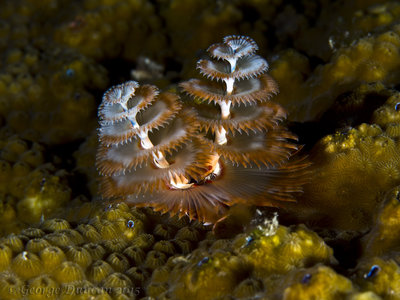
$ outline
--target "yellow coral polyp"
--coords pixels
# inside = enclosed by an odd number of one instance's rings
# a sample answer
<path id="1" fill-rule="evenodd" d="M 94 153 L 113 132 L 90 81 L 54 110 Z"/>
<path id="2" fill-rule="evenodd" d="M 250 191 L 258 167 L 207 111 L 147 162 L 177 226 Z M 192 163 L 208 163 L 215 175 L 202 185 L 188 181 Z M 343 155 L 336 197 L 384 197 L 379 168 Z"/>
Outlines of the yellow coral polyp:
<path id="1" fill-rule="evenodd" d="M 63 261 L 54 271 L 54 277 L 57 281 L 59 283 L 67 283 L 81 280 L 85 279 L 85 275 L 83 269 L 76 263 L 69 261 Z"/>
<path id="2" fill-rule="evenodd" d="M 146 255 L 144 251 L 140 248 L 136 246 L 130 246 L 123 251 L 123 254 L 131 261 L 136 265 L 139 265 L 143 263 L 145 259 Z"/>
<path id="3" fill-rule="evenodd" d="M 66 220 L 62 219 L 50 219 L 45 221 L 44 221 L 41 226 L 41 229 L 48 232 L 53 232 L 59 230 L 66 229 L 70 229 L 71 227 L 69 223 Z"/>
<path id="4" fill-rule="evenodd" d="M 119 253 L 111 253 L 107 258 L 106 260 L 115 271 L 123 273 L 125 271 L 129 268 L 129 264 L 128 260 L 123 254 Z"/>
<path id="5" fill-rule="evenodd" d="M 244 280 L 235 288 L 233 292 L 233 296 L 238 298 L 241 299 L 241 298 L 254 297 L 256 293 L 257 293 L 262 291 L 262 282 L 256 279 L 252 278 L 249 278 Z"/>
<path id="6" fill-rule="evenodd" d="M 116 273 L 118 272 L 114 273 L 113 273 L 106 277 L 103 281 L 103 285 L 109 287 L 119 288 L 119 289 L 128 287 L 132 286 L 132 283 L 128 276 L 125 275 L 121 273 Z M 118 290 L 116 289 L 114 289 L 114 292 Z"/>
<path id="7" fill-rule="evenodd" d="M 93 282 L 98 284 L 99 283 L 103 280 L 109 275 L 114 272 L 113 268 L 106 262 L 102 260 L 98 260 L 94 262 L 93 262 L 91 266 L 89 267 L 87 272 L 88 276 L 88 279 Z"/>
<path id="8" fill-rule="evenodd" d="M 399 197 L 399 187 L 396 187 L 386 195 L 383 205 L 380 210 L 371 231 L 363 238 L 363 257 L 366 258 L 372 257 L 378 255 L 382 256 L 398 248 L 398 236 L 392 233 L 396 231 L 400 224 L 400 207 L 398 199 Z"/>
<path id="9" fill-rule="evenodd" d="M 35 254 L 25 251 L 23 251 L 14 258 L 11 264 L 11 267 L 14 273 L 18 275 L 20 277 L 24 279 L 29 279 L 38 276 L 42 271 L 42 263 L 38 256 Z"/>
<path id="10" fill-rule="evenodd" d="M 6 237 L 2 239 L 2 244 L 3 244 L 9 247 L 13 252 L 18 253 L 22 252 L 24 248 L 24 246 L 22 240 L 18 236 L 14 234 L 11 234 Z"/>
<path id="11" fill-rule="evenodd" d="M 151 234 L 150 234 L 144 233 L 146 234 L 142 234 L 135 238 L 132 242 L 132 246 L 138 247 L 139 248 L 145 250 L 149 249 L 154 244 L 155 240 L 154 236 Z"/>
<path id="12" fill-rule="evenodd" d="M 80 233 L 76 230 L 72 229 L 65 229 L 57 231 L 57 233 L 64 235 L 71 241 L 71 244 L 80 244 L 84 243 L 84 240 Z"/>
<path id="13" fill-rule="evenodd" d="M 124 250 L 128 245 L 128 242 L 124 240 L 120 239 L 114 239 L 112 240 L 106 240 L 102 242 L 102 246 L 109 252 L 120 252 Z"/>
<path id="14" fill-rule="evenodd" d="M 172 238 L 173 236 L 174 229 L 171 227 L 167 225 L 163 224 L 157 224 L 155 228 L 154 229 L 153 234 L 160 237 L 161 238 L 167 240 Z"/>
<path id="15" fill-rule="evenodd" d="M 77 246 L 70 246 L 66 248 L 66 252 L 65 252 L 67 259 L 74 262 L 78 264 L 84 269 L 89 266 L 92 262 L 92 258 L 90 254 L 85 248 Z"/>
<path id="16" fill-rule="evenodd" d="M 371 60 L 372 61 L 366 61 L 360 64 L 358 69 L 357 71 L 360 75 L 360 79 L 369 82 L 382 81 L 387 75 L 387 70 L 380 64 L 376 62 Z"/>
<path id="17" fill-rule="evenodd" d="M 343 298 L 347 294 L 355 290 L 354 289 L 350 280 L 337 274 L 331 269 L 325 266 L 316 266 L 308 275 L 310 279 L 305 280 L 302 282 L 294 283 L 285 289 L 283 295 L 283 299 L 287 300 L 296 299 L 322 299 L 331 300 Z"/>
<path id="18" fill-rule="evenodd" d="M 46 248 L 41 251 L 39 255 L 43 263 L 43 267 L 45 271 L 50 272 L 61 265 L 61 263 L 65 261 L 66 257 L 64 253 L 61 249 L 57 247 L 52 246 Z"/>
<path id="19" fill-rule="evenodd" d="M 348 74 L 349 70 L 349 68 L 354 68 L 351 62 L 351 58 L 344 54 L 341 54 L 337 59 L 336 63 L 329 72 L 334 80 L 340 79 L 344 77 Z"/>
<path id="20" fill-rule="evenodd" d="M 170 268 L 166 266 L 161 266 L 153 271 L 151 280 L 154 282 L 160 283 L 167 282 L 170 276 L 170 272 L 171 272 Z"/>
<path id="21" fill-rule="evenodd" d="M 186 227 L 181 228 L 176 234 L 175 237 L 176 239 L 180 239 L 184 240 L 185 239 L 190 241 L 194 241 L 198 240 L 199 236 L 199 235 L 198 231 L 194 228 L 186 226 Z"/>
<path id="22" fill-rule="evenodd" d="M 390 137 L 395 138 L 399 138 L 400 136 L 400 124 L 389 124 L 386 129 L 386 132 Z"/>
<path id="23" fill-rule="evenodd" d="M 10 264 L 12 257 L 12 251 L 10 248 L 3 244 L 0 244 L 0 272 L 8 268 Z"/>
<path id="24" fill-rule="evenodd" d="M 145 263 L 146 267 L 153 270 L 158 267 L 162 266 L 166 261 L 166 255 L 162 252 L 154 250 L 153 250 L 149 252 L 148 253 L 145 259 Z"/>
<path id="25" fill-rule="evenodd" d="M 106 251 L 101 245 L 92 243 L 88 243 L 83 246 L 90 254 L 93 260 L 93 261 L 100 260 L 103 258 L 106 253 Z"/>
<path id="26" fill-rule="evenodd" d="M 3 299 L 20 299 L 23 297 L 22 292 L 25 282 L 15 275 L 16 274 L 2 272 L 4 273 L 0 273 L 0 297 Z"/>
<path id="27" fill-rule="evenodd" d="M 42 275 L 32 279 L 29 283 L 28 290 L 28 299 L 31 300 L 57 299 L 58 295 L 56 291 L 59 287 L 59 284 L 53 279 L 48 275 Z"/>
<path id="28" fill-rule="evenodd" d="M 158 297 L 162 297 L 163 293 L 167 291 L 168 289 L 168 284 L 164 283 L 156 282 L 149 284 L 146 289 L 146 293 L 149 297 L 153 297 L 157 298 Z"/>
<path id="29" fill-rule="evenodd" d="M 153 249 L 159 251 L 166 253 L 168 255 L 172 255 L 177 252 L 176 251 L 174 246 L 172 242 L 163 240 L 160 241 L 154 244 Z"/>
<path id="30" fill-rule="evenodd" d="M 96 219 L 92 224 L 94 225 L 100 234 L 103 239 L 113 239 L 117 237 L 118 235 L 118 231 L 115 225 L 109 221 L 107 220 L 101 220 Z"/>
<path id="31" fill-rule="evenodd" d="M 45 237 L 45 238 L 49 243 L 53 245 L 61 248 L 66 247 L 72 244 L 74 244 L 73 243 L 67 235 L 59 232 L 52 232 L 54 233 L 47 234 Z"/>
<path id="32" fill-rule="evenodd" d="M 119 208 L 112 209 L 114 208 L 108 209 L 107 209 L 104 215 L 104 218 L 110 221 L 115 221 L 119 219 L 128 219 L 132 216 L 131 215 L 122 204 L 122 203 L 117 207 Z"/>
<path id="33" fill-rule="evenodd" d="M 395 57 L 399 54 L 399 46 L 394 45 L 393 43 L 387 42 L 382 42 L 378 44 L 377 44 L 374 50 L 375 50 L 372 59 L 384 64 L 391 63 Z"/>
<path id="34" fill-rule="evenodd" d="M 84 239 L 90 242 L 99 242 L 102 238 L 100 234 L 96 229 L 95 227 L 89 224 L 80 224 L 77 228 L 77 229 L 82 235 Z"/>
<path id="35" fill-rule="evenodd" d="M 49 242 L 46 240 L 42 238 L 35 238 L 28 241 L 25 247 L 27 251 L 34 253 L 38 253 L 43 250 L 43 249 L 48 247 L 51 246 Z"/>
<path id="36" fill-rule="evenodd" d="M 377 38 L 378 41 L 382 42 L 386 42 L 391 44 L 396 47 L 397 47 L 396 50 L 399 46 L 400 48 L 400 36 L 396 33 L 393 31 L 389 31 L 379 35 Z"/>

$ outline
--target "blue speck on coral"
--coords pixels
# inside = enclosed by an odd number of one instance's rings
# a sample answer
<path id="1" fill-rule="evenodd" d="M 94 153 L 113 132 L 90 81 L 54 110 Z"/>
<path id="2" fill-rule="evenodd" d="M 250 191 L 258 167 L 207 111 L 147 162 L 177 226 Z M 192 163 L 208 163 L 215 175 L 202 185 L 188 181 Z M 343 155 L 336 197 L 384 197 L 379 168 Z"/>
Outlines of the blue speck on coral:
<path id="1" fill-rule="evenodd" d="M 200 267 L 201 266 L 209 261 L 209 257 L 205 257 L 200 261 L 198 261 L 200 262 L 196 265 Z"/>
<path id="2" fill-rule="evenodd" d="M 376 276 L 379 272 L 380 271 L 380 267 L 377 265 L 373 265 L 368 273 L 365 274 L 364 277 L 366 279 L 372 278 Z"/>
<path id="3" fill-rule="evenodd" d="M 312 275 L 308 273 L 304 275 L 301 281 L 302 284 L 308 284 L 310 281 L 312 277 Z"/>
<path id="4" fill-rule="evenodd" d="M 75 75 L 75 71 L 72 69 L 67 69 L 65 73 L 66 76 L 69 77 L 73 77 Z"/>
<path id="5" fill-rule="evenodd" d="M 246 238 L 246 242 L 245 247 L 250 245 L 254 240 L 255 239 L 251 236 L 247 236 Z"/>
<path id="6" fill-rule="evenodd" d="M 130 228 L 134 228 L 135 222 L 133 220 L 129 220 L 127 223 L 127 227 Z"/>

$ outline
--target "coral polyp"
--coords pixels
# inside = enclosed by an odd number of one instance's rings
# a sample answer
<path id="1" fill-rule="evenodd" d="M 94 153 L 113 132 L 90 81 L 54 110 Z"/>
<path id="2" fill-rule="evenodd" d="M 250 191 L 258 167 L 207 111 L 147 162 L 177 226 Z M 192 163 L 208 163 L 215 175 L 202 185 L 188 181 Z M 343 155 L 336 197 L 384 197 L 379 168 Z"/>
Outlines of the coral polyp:
<path id="1" fill-rule="evenodd" d="M 159 93 L 155 86 L 145 85 L 141 86 L 133 80 L 116 86 L 105 93 L 99 109 L 100 123 L 99 135 L 100 143 L 97 159 L 97 166 L 102 175 L 101 192 L 107 198 L 121 199 L 136 206 L 149 206 L 158 211 L 181 217 L 185 215 L 204 222 L 216 222 L 226 214 L 228 207 L 237 203 L 261 206 L 279 206 L 282 202 L 295 200 L 295 192 L 302 192 L 302 186 L 307 180 L 307 170 L 308 162 L 301 158 L 291 158 L 301 148 L 295 144 L 296 136 L 289 132 L 281 122 L 287 117 L 284 108 L 269 100 L 278 90 L 277 84 L 266 72 L 269 68 L 266 60 L 254 54 L 258 47 L 253 39 L 242 36 L 226 36 L 222 44 L 214 44 L 208 48 L 209 57 L 198 61 L 198 69 L 208 80 L 192 79 L 180 84 L 184 91 L 195 99 L 180 102 L 177 95 L 170 93 Z"/>

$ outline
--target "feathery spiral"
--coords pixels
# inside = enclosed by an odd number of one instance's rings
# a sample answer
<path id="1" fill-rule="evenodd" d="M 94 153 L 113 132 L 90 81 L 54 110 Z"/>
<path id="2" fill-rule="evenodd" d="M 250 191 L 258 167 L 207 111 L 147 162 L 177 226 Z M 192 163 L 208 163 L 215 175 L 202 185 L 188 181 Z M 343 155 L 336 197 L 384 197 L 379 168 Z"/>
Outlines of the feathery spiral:
<path id="1" fill-rule="evenodd" d="M 139 86 L 137 82 L 131 81 L 115 86 L 105 93 L 99 109 L 100 124 L 99 135 L 100 144 L 97 156 L 97 167 L 102 175 L 101 192 L 104 197 L 120 199 L 137 206 L 149 206 L 164 213 L 176 214 L 205 222 L 215 222 L 225 215 L 228 207 L 237 203 L 264 206 L 278 206 L 285 201 L 295 201 L 294 194 L 302 191 L 302 186 L 307 180 L 307 163 L 304 159 L 292 157 L 300 148 L 294 142 L 297 138 L 283 126 L 282 121 L 287 117 L 284 109 L 269 99 L 278 91 L 276 82 L 267 74 L 268 64 L 266 60 L 256 55 L 257 45 L 251 38 L 242 36 L 227 36 L 222 43 L 212 45 L 208 49 L 209 58 L 199 60 L 197 66 L 204 79 L 192 79 L 180 84 L 183 90 L 198 101 L 187 101 L 184 108 L 176 95 L 169 93 L 159 93 L 155 87 L 148 85 Z"/>

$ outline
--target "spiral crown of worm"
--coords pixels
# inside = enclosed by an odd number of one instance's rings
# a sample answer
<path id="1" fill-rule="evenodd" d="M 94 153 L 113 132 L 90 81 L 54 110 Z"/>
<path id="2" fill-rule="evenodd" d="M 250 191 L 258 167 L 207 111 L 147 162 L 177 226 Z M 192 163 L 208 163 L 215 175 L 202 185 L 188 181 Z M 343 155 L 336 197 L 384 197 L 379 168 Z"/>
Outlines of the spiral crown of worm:
<path id="1" fill-rule="evenodd" d="M 285 128 L 282 122 L 286 117 L 284 109 L 269 99 L 278 91 L 276 82 L 267 74 L 268 64 L 264 58 L 254 54 L 258 48 L 252 38 L 241 36 L 226 36 L 222 42 L 208 47 L 208 57 L 198 61 L 197 66 L 204 79 L 193 79 L 180 83 L 181 87 L 189 97 L 183 103 L 172 93 L 159 93 L 155 87 L 130 81 L 114 87 L 107 91 L 99 108 L 100 125 L 99 134 L 100 144 L 97 157 L 97 166 L 101 174 L 101 193 L 106 198 L 125 201 L 136 206 L 149 206 L 164 213 L 176 214 L 205 222 L 215 222 L 226 214 L 228 207 L 237 203 L 261 206 L 278 206 L 287 201 L 294 201 L 296 192 L 302 192 L 302 186 L 307 180 L 307 162 L 302 158 L 292 157 L 299 148 L 294 142 L 297 138 Z"/>

